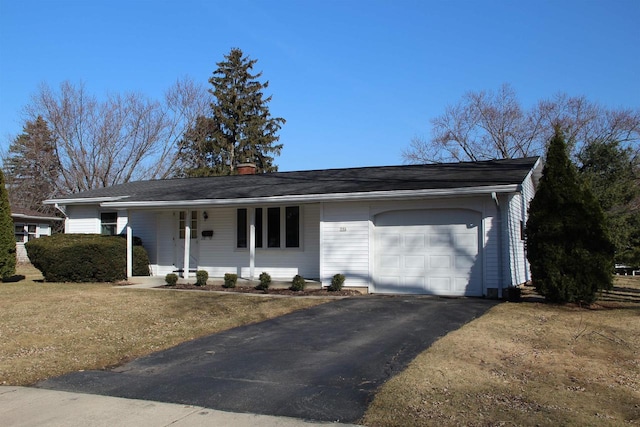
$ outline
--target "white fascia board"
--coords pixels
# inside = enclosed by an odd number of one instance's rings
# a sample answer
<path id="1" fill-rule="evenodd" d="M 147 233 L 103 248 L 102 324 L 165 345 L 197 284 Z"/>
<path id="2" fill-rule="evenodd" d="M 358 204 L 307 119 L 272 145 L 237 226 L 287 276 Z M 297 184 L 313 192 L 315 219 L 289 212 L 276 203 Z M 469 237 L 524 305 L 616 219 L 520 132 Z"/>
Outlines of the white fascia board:
<path id="1" fill-rule="evenodd" d="M 40 216 L 34 216 L 22 214 L 15 213 L 11 213 L 12 218 L 21 219 L 31 220 L 36 221 L 61 221 L 65 219 L 63 218 L 56 217 Z"/>
<path id="2" fill-rule="evenodd" d="M 224 199 L 209 199 L 166 201 L 105 201 L 99 204 L 103 207 L 116 208 L 131 208 L 184 207 L 245 205 L 272 203 L 304 203 L 365 200 L 383 200 L 467 196 L 496 193 L 511 193 L 519 191 L 520 185 L 516 184 L 505 185 L 443 189 L 405 190 L 346 193 L 316 194 L 304 195 L 292 195 L 250 198 Z"/>
<path id="3" fill-rule="evenodd" d="M 105 197 L 83 198 L 57 199 L 48 199 L 42 202 L 43 204 L 50 205 L 56 205 L 54 204 L 62 205 L 85 204 L 99 204 L 107 202 L 111 202 L 125 199 L 130 196 L 116 196 L 114 197 Z"/>

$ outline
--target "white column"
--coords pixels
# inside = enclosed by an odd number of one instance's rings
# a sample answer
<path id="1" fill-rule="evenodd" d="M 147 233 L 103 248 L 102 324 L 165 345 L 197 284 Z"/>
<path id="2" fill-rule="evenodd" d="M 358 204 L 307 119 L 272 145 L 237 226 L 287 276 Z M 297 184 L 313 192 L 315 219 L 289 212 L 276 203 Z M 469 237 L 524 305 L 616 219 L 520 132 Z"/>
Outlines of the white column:
<path id="1" fill-rule="evenodd" d="M 126 256 L 127 262 L 126 271 L 127 279 L 130 279 L 133 275 L 133 237 L 130 212 L 128 212 L 127 217 L 128 219 L 126 227 L 126 238 L 127 242 L 126 246 L 127 254 L 127 258 Z"/>
<path id="2" fill-rule="evenodd" d="M 191 211 L 187 210 L 185 213 L 185 228 L 184 251 L 183 274 L 183 278 L 189 278 L 190 262 L 190 257 L 191 223 Z"/>
<path id="3" fill-rule="evenodd" d="M 255 245 L 256 241 L 255 236 L 255 208 L 249 208 L 249 225 L 250 223 L 249 232 L 249 242 L 250 264 L 250 279 L 254 281 L 255 273 Z"/>

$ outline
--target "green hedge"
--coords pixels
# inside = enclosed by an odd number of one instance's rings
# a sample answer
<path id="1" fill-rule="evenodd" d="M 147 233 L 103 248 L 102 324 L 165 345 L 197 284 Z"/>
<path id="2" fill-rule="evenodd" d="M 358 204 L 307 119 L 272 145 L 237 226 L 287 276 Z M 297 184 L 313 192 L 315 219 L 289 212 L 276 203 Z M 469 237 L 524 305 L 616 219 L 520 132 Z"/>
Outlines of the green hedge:
<path id="1" fill-rule="evenodd" d="M 126 279 L 126 240 L 116 236 L 107 236 L 87 234 L 56 234 L 29 241 L 25 245 L 29 258 L 32 264 L 42 272 L 46 281 L 55 282 L 111 282 Z M 147 253 L 142 246 L 133 246 L 133 275 L 149 275 L 149 261 Z"/>

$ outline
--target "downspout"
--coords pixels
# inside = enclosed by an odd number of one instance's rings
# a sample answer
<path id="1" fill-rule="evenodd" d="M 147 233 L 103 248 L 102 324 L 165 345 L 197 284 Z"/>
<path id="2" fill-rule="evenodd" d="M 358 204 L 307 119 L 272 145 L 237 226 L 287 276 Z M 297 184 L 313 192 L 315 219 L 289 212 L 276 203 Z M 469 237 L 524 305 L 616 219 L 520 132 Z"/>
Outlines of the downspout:
<path id="1" fill-rule="evenodd" d="M 498 229 L 498 250 L 499 248 L 498 257 L 499 282 L 498 291 L 498 298 L 502 300 L 503 286 L 503 279 L 504 273 L 503 269 L 504 261 L 503 247 L 504 243 L 503 241 L 502 218 L 502 214 L 499 201 L 496 192 L 492 192 L 491 196 L 496 206 L 497 211 L 496 218 L 497 225 Z"/>
<path id="2" fill-rule="evenodd" d="M 523 187 L 521 191 L 522 207 L 521 206 L 522 212 L 521 214 L 522 218 L 522 226 L 521 233 L 525 233 L 528 211 L 527 207 L 529 200 L 528 201 Z M 530 282 L 530 268 L 529 263 L 527 257 L 526 239 L 522 242 L 523 246 L 524 264 L 525 282 Z"/>

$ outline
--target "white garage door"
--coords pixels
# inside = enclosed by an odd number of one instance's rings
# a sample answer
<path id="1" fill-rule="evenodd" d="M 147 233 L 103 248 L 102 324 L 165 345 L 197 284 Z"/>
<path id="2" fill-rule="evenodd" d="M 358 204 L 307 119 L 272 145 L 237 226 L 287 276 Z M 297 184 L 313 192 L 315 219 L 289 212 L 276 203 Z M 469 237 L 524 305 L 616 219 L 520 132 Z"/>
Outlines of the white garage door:
<path id="1" fill-rule="evenodd" d="M 427 294 L 457 296 L 482 296 L 482 270 L 479 246 L 480 213 L 474 211 L 457 209 L 435 209 L 433 210 L 412 210 L 385 212 L 375 217 L 374 293 L 383 293 Z"/>

